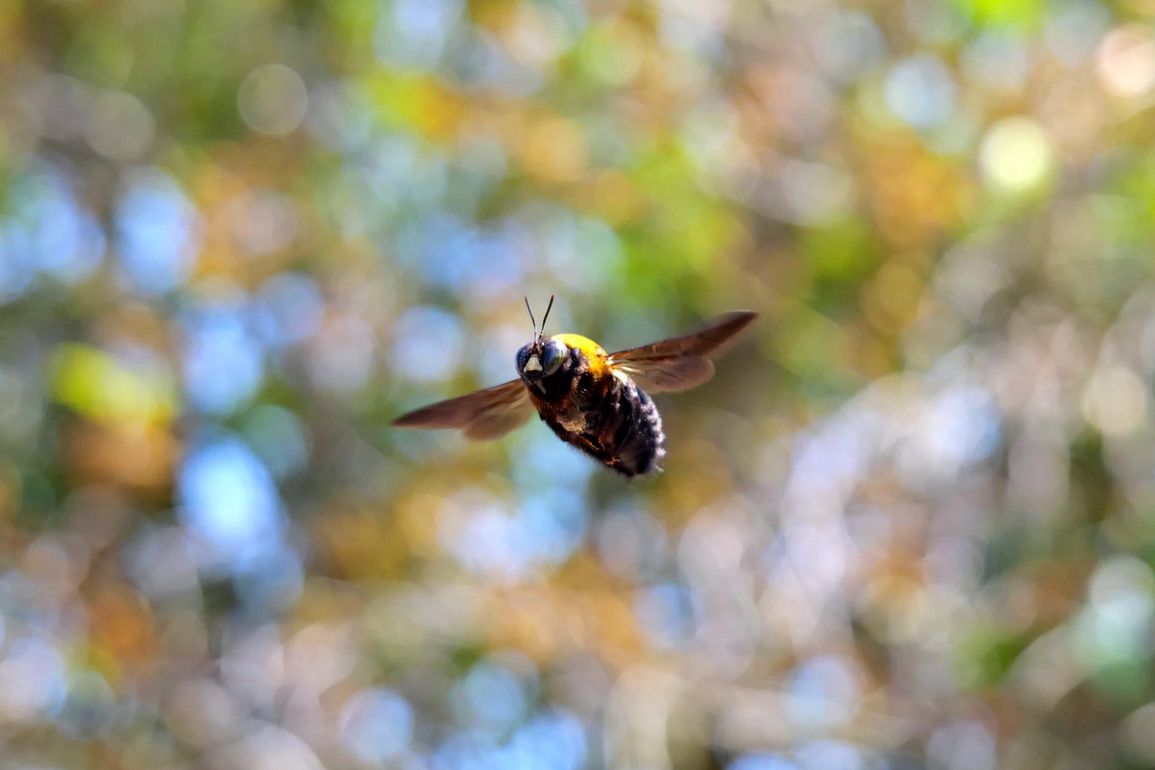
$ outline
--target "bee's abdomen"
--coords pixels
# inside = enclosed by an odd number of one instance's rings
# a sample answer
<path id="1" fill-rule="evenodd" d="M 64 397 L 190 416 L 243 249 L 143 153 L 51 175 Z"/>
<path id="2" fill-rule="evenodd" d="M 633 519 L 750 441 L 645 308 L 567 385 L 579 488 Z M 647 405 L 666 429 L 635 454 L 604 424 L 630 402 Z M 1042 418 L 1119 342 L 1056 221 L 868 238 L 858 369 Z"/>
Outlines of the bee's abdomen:
<path id="1" fill-rule="evenodd" d="M 650 396 L 631 382 L 617 379 L 609 404 L 609 413 L 603 415 L 601 434 L 610 456 L 605 464 L 629 477 L 659 470 L 658 463 L 665 453 L 661 416 Z"/>
<path id="2" fill-rule="evenodd" d="M 665 453 L 661 418 L 651 398 L 627 377 L 592 371 L 581 351 L 574 351 L 571 360 L 555 374 L 543 379 L 538 391 L 530 390 L 530 395 L 542 418 L 553 430 L 558 437 L 626 476 L 631 477 L 659 470 L 658 463 Z"/>
<path id="3" fill-rule="evenodd" d="M 563 439 L 593 456 L 610 468 L 630 477 L 659 470 L 657 464 L 666 452 L 662 447 L 666 435 L 662 432 L 662 418 L 649 395 L 625 378 L 613 377 L 604 396 L 589 404 L 587 410 L 586 427 L 575 435 L 569 435 L 554 425 L 554 431 Z"/>

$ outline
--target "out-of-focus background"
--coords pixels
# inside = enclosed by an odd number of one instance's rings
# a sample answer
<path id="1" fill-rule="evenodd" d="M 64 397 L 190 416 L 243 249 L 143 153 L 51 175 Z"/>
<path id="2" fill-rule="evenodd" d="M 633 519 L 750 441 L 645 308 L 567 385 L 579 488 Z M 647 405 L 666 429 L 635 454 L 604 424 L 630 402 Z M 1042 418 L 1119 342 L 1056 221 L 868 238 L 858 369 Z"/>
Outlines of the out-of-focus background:
<path id="1" fill-rule="evenodd" d="M 912 0 L 905 2 L 717 0 L 104 0 L 6 0 L 0 17 L 0 766 L 30 770 L 296 770 L 392 767 L 410 770 L 845 770 L 1127 768 L 1155 765 L 1155 441 L 1149 383 L 1155 366 L 1155 4 L 1147 0 Z M 631 484 L 596 467 L 536 422 L 494 444 L 468 444 L 455 434 L 392 431 L 389 420 L 406 409 L 513 377 L 513 352 L 530 337 L 522 294 L 541 304 L 558 294 L 550 329 L 583 332 L 611 349 L 649 341 L 736 306 L 760 310 L 763 319 L 701 390 L 659 399 L 670 438 L 665 475 Z"/>

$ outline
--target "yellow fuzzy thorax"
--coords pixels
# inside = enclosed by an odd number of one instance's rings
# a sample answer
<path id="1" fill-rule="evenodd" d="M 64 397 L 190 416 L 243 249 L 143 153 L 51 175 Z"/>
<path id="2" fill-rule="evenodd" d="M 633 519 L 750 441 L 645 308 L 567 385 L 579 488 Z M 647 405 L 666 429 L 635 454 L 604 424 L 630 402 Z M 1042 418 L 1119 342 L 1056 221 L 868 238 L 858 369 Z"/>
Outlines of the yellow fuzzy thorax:
<path id="1" fill-rule="evenodd" d="M 559 341 L 572 349 L 576 349 L 582 352 L 588 362 L 591 373 L 598 375 L 606 374 L 609 370 L 607 362 L 608 354 L 602 347 L 592 340 L 581 335 L 569 333 L 552 335 L 551 339 Z"/>

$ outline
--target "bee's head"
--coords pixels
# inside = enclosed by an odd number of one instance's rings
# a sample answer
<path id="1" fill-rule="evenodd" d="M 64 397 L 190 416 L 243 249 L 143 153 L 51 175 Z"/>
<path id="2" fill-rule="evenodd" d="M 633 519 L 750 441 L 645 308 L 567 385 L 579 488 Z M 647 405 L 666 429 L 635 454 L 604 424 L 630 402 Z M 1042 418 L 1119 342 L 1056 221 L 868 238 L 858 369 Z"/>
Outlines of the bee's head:
<path id="1" fill-rule="evenodd" d="M 557 339 L 543 340 L 535 340 L 519 349 L 516 358 L 516 366 L 519 376 L 528 379 L 536 379 L 551 375 L 558 371 L 569 354 L 569 349 L 564 343 Z"/>
<path id="2" fill-rule="evenodd" d="M 519 375 L 528 380 L 534 380 L 554 374 L 559 369 L 569 353 L 568 347 L 561 341 L 554 339 L 544 339 L 543 330 L 555 297 L 552 294 L 540 328 L 538 327 L 526 297 L 526 306 L 534 327 L 534 337 L 532 341 L 518 350 L 516 357 L 516 368 Z"/>

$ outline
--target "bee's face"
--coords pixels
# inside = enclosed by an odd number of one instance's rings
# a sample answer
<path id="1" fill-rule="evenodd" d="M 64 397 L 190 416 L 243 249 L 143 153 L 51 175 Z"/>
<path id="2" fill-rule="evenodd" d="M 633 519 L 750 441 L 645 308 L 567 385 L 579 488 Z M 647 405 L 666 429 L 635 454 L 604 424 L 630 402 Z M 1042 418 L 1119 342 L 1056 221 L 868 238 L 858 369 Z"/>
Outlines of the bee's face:
<path id="1" fill-rule="evenodd" d="M 528 344 L 519 349 L 516 358 L 516 368 L 519 376 L 528 380 L 536 380 L 556 373 L 569 354 L 569 348 L 559 340 L 552 339 L 536 341 Z"/>

